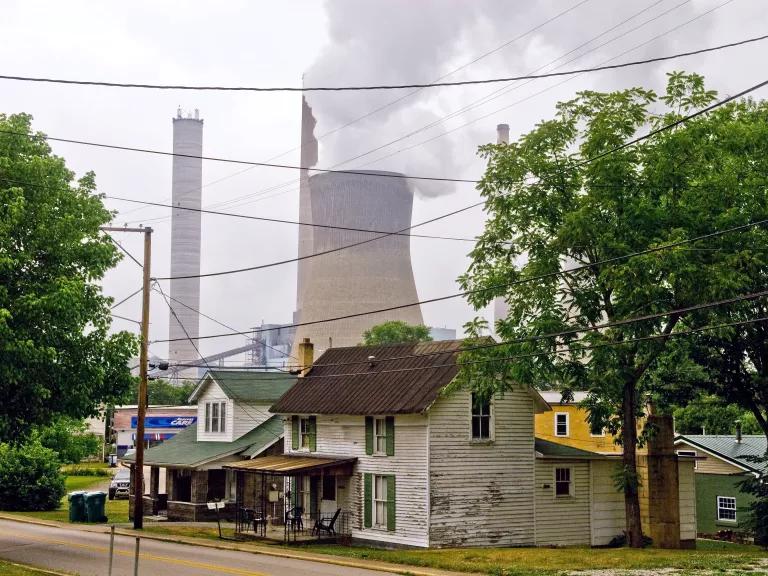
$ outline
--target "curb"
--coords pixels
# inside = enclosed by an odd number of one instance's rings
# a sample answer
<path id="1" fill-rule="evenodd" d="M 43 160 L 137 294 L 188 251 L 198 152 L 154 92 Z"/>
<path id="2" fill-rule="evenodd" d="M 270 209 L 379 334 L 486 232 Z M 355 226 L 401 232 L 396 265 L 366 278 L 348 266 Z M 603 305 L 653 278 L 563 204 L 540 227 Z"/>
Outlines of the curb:
<path id="1" fill-rule="evenodd" d="M 122 528 L 115 528 L 116 535 L 135 537 L 139 536 L 144 539 L 224 550 L 237 551 L 289 559 L 307 561 L 353 568 L 379 571 L 412 576 L 473 576 L 472 573 L 448 571 L 435 568 L 427 568 L 410 565 L 389 563 L 384 561 L 351 559 L 345 557 L 298 551 L 283 551 L 256 544 L 238 545 L 234 543 L 227 543 L 199 538 L 165 535 Z M 84 531 L 108 534 L 110 524 L 86 525 L 65 523 L 0 513 L 0 520 L 5 520 L 63 529 L 67 528 Z M 55 576 L 69 576 L 63 573 L 47 572 Z"/>
<path id="2" fill-rule="evenodd" d="M 32 570 L 41 574 L 52 576 L 71 576 L 70 574 L 37 567 L 33 565 L 25 564 L 21 564 L 5 560 L 4 559 L 4 563 L 11 566 L 27 570 Z"/>

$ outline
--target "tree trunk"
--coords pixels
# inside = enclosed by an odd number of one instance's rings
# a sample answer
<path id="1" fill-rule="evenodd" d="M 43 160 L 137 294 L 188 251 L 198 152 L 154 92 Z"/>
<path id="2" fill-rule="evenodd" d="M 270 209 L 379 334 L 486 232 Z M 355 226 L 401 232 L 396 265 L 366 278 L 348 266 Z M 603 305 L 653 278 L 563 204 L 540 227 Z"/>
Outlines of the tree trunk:
<path id="1" fill-rule="evenodd" d="M 624 492 L 627 544 L 633 548 L 641 548 L 643 544 L 639 496 L 636 454 L 637 450 L 636 395 L 636 381 L 625 383 L 622 406 L 623 418 L 622 426 L 624 481 Z"/>

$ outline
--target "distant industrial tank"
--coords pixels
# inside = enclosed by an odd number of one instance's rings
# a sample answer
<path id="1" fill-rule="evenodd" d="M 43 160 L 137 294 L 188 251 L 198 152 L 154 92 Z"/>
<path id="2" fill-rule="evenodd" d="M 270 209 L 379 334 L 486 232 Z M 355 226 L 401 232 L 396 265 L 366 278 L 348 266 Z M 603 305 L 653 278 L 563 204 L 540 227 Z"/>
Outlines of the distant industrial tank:
<path id="1" fill-rule="evenodd" d="M 171 277 L 195 276 L 200 274 L 201 231 L 201 212 L 182 208 L 200 209 L 202 205 L 202 149 L 203 123 L 196 109 L 193 115 L 183 116 L 180 109 L 173 121 L 173 151 L 172 186 L 171 255 Z M 170 281 L 170 304 L 178 319 L 171 312 L 169 320 L 169 360 L 171 364 L 191 362 L 200 359 L 195 349 L 199 332 L 200 278 L 182 278 Z M 194 368 L 177 371 L 179 376 L 195 376 L 197 372 Z"/>
<path id="2" fill-rule="evenodd" d="M 381 237 L 383 232 L 397 232 L 411 227 L 413 192 L 401 174 L 366 170 L 367 174 L 321 173 L 307 178 L 305 199 L 310 207 L 312 228 L 311 253 L 326 252 L 368 240 L 363 244 L 305 260 L 305 273 L 300 276 L 297 293 L 299 298 L 297 320 L 303 323 L 390 307 L 418 301 L 410 255 L 410 238 L 406 235 L 392 235 Z M 315 343 L 315 349 L 321 351 L 331 346 L 353 346 L 361 342 L 364 331 L 387 320 L 402 320 L 412 324 L 423 324 L 421 308 L 417 306 L 341 320 L 298 327 L 294 344 L 294 357 L 297 343 L 308 337 Z M 377 231 L 371 232 L 323 228 L 322 225 Z"/>

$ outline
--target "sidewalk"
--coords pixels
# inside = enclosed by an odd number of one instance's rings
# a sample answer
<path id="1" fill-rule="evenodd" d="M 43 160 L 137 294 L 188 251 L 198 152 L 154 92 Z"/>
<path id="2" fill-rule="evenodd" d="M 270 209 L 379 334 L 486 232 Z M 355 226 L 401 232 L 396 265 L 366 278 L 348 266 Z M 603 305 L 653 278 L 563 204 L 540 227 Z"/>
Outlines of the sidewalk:
<path id="1" fill-rule="evenodd" d="M 170 535 L 165 535 L 135 530 L 125 527 L 116 527 L 115 534 L 132 537 L 139 536 L 144 539 L 212 548 L 220 550 L 230 550 L 283 558 L 302 560 L 354 568 L 376 570 L 398 574 L 421 576 L 479 576 L 479 574 L 445 571 L 432 568 L 390 563 L 372 560 L 353 559 L 345 557 L 322 554 L 288 548 L 281 545 L 268 545 Z M 18 516 L 0 512 L 0 519 L 59 528 L 75 529 L 93 533 L 110 534 L 110 525 L 71 524 Z M 177 524 L 185 526 L 204 526 L 211 527 L 210 523 L 183 522 Z M 161 522 L 165 527 L 176 523 Z"/>

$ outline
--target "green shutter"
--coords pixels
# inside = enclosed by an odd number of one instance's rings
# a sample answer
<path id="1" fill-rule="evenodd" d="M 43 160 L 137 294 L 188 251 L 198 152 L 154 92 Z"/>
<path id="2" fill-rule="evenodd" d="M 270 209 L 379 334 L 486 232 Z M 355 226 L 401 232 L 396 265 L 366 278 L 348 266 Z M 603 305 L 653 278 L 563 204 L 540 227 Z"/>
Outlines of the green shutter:
<path id="1" fill-rule="evenodd" d="M 299 447 L 299 416 L 294 415 L 292 418 L 292 449 L 296 451 Z"/>
<path id="2" fill-rule="evenodd" d="M 388 416 L 390 417 L 386 417 L 385 423 L 386 427 L 386 452 L 387 456 L 394 456 L 395 452 L 395 428 L 394 426 L 395 420 L 393 416 Z"/>
<path id="3" fill-rule="evenodd" d="M 309 448 L 310 452 L 316 452 L 316 443 L 317 435 L 316 431 L 317 425 L 316 420 L 316 416 L 309 416 Z"/>
<path id="4" fill-rule="evenodd" d="M 396 483 L 394 474 L 387 477 L 387 531 L 395 531 L 396 527 Z"/>
<path id="5" fill-rule="evenodd" d="M 319 518 L 318 509 L 318 498 L 319 484 L 320 476 L 310 476 L 310 510 L 304 513 L 309 513 L 310 517 L 315 519 Z"/>
<path id="6" fill-rule="evenodd" d="M 365 416 L 365 451 L 367 455 L 373 455 L 373 418 L 369 416 Z"/>
<path id="7" fill-rule="evenodd" d="M 364 473 L 364 527 L 368 528 L 372 527 L 372 474 L 368 473 Z"/>
<path id="8" fill-rule="evenodd" d="M 290 479 L 291 503 L 292 507 L 297 507 L 299 499 L 298 496 L 298 482 L 300 479 L 300 477 L 292 476 Z"/>

